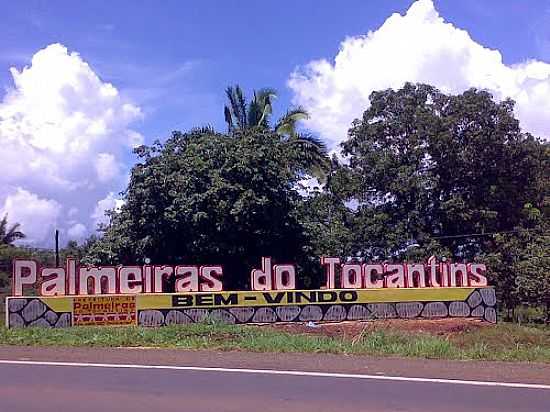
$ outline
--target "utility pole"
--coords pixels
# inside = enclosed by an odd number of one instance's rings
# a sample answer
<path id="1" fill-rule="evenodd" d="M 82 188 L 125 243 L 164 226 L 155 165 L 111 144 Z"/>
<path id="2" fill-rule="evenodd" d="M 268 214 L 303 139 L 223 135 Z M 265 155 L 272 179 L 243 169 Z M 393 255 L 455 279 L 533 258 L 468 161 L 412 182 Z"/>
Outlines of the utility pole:
<path id="1" fill-rule="evenodd" d="M 56 228 L 55 233 L 55 263 L 56 267 L 59 267 L 59 232 Z"/>

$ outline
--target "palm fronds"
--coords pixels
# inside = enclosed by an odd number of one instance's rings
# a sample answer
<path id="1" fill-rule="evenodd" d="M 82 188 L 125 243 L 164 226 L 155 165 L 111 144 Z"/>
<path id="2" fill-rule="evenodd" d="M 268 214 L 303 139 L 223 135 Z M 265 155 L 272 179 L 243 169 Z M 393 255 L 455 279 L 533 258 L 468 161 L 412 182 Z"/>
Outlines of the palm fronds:
<path id="1" fill-rule="evenodd" d="M 225 120 L 228 125 L 229 130 L 233 130 L 235 126 L 243 131 L 247 126 L 247 107 L 245 98 L 242 90 L 239 85 L 235 86 L 229 86 L 226 90 L 226 95 L 230 104 L 224 107 L 224 112 Z"/>
<path id="2" fill-rule="evenodd" d="M 8 223 L 7 214 L 0 220 L 0 244 L 9 245 L 17 240 L 25 238 L 27 236 L 23 232 L 19 230 L 21 224 L 17 223 L 14 224 L 10 227 L 8 227 Z"/>
<path id="3" fill-rule="evenodd" d="M 318 138 L 309 134 L 303 133 L 299 134 L 295 133 L 286 140 L 290 152 L 296 160 L 307 172 L 318 179 L 322 183 L 326 181 L 327 172 L 330 168 L 330 159 L 326 145 Z"/>
<path id="4" fill-rule="evenodd" d="M 302 107 L 299 106 L 288 111 L 277 123 L 274 128 L 275 132 L 279 134 L 291 136 L 297 133 L 296 127 L 298 121 L 305 120 L 309 118 L 308 112 Z"/>

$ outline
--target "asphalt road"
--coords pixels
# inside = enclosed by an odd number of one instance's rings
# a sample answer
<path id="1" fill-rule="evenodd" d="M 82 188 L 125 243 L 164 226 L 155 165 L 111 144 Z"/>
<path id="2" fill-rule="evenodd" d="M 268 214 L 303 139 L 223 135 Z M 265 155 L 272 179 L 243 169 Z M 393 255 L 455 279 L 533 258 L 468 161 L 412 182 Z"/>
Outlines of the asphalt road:
<path id="1" fill-rule="evenodd" d="M 420 411 L 424 412 L 487 411 L 535 411 L 548 412 L 550 408 L 550 389 L 537 389 L 485 386 L 455 383 L 400 381 L 327 376 L 304 376 L 211 370 L 181 370 L 146 368 L 123 368 L 29 364 L 0 364 L 0 410 L 14 412 L 113 411 L 150 412 L 187 411 L 192 412 L 215 411 L 219 412 L 322 411 L 356 412 L 361 411 Z"/>

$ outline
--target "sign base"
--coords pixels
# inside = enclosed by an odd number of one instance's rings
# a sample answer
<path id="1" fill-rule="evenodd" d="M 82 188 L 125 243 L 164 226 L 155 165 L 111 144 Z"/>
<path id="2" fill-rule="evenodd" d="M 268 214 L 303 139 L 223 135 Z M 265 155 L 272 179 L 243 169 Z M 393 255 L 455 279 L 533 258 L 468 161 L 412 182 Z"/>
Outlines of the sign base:
<path id="1" fill-rule="evenodd" d="M 6 326 L 11 327 L 63 327 L 87 325 L 110 326 L 118 325 L 159 326 L 194 323 L 212 320 L 235 324 L 289 322 L 328 322 L 357 320 L 398 319 L 479 318 L 491 323 L 497 323 L 495 290 L 491 287 L 474 288 L 468 287 L 451 288 L 427 288 L 307 290 L 271 291 L 202 292 L 181 294 L 113 295 L 43 297 L 34 296 L 22 297 L 8 297 L 6 303 Z"/>

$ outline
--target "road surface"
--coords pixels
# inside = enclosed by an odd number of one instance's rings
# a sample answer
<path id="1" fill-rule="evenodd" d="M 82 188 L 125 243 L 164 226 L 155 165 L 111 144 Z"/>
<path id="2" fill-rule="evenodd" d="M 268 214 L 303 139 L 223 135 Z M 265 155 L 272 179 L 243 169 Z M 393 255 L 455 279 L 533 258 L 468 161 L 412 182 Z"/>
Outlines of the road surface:
<path id="1" fill-rule="evenodd" d="M 550 411 L 550 376 L 546 365 L 522 365 L 502 364 L 500 380 L 472 380 L 454 377 L 449 381 L 434 369 L 434 377 L 428 377 L 422 368 L 404 373 L 399 376 L 389 374 L 380 367 L 386 362 L 393 369 L 392 363 L 405 365 L 411 361 L 398 359 L 381 360 L 341 357 L 340 367 L 351 361 L 363 373 L 332 372 L 330 365 L 325 365 L 326 371 L 303 374 L 295 369 L 283 369 L 297 363 L 293 357 L 300 356 L 312 365 L 311 370 L 321 370 L 320 363 L 312 360 L 316 358 L 336 361 L 338 357 L 322 355 L 268 355 L 235 353 L 215 354 L 216 367 L 207 352 L 185 352 L 169 351 L 65 350 L 68 356 L 54 356 L 56 349 L 34 349 L 2 347 L 0 351 L 0 410 L 13 412 L 114 411 L 128 412 L 209 411 L 227 412 L 314 411 L 378 411 L 420 411 L 424 412 L 483 411 Z M 245 361 L 241 367 L 233 362 L 248 358 L 256 358 L 259 368 L 252 368 Z M 260 369 L 274 359 L 279 358 L 279 368 Z M 461 362 L 456 365 L 469 365 L 474 375 L 480 364 Z M 514 376 L 507 376 L 506 365 L 522 379 L 522 383 Z M 146 359 L 150 362 L 135 363 L 136 358 Z M 427 364 L 438 365 L 432 361 L 412 361 Z M 167 363 L 166 356 L 179 358 Z M 362 362 L 369 365 L 366 369 L 358 365 Z M 454 376 L 448 362 L 449 376 Z M 183 366 L 181 357 L 188 362 Z"/>

